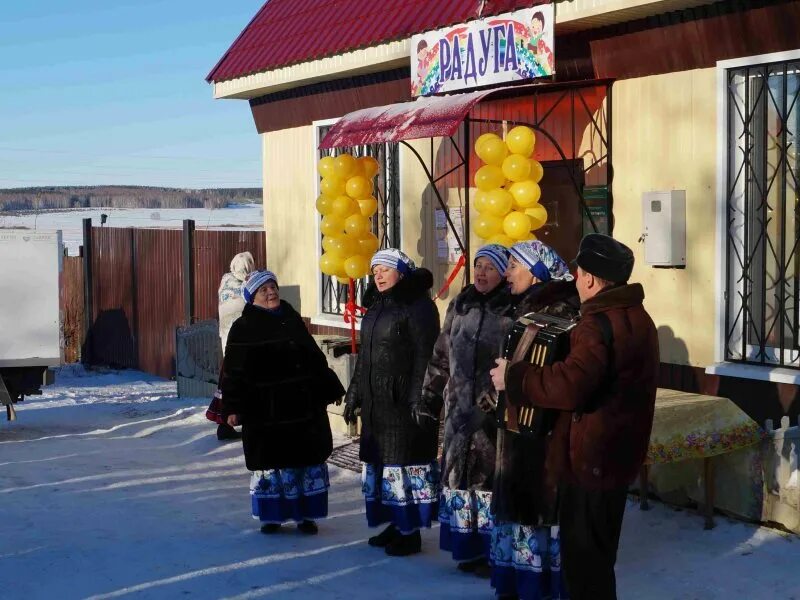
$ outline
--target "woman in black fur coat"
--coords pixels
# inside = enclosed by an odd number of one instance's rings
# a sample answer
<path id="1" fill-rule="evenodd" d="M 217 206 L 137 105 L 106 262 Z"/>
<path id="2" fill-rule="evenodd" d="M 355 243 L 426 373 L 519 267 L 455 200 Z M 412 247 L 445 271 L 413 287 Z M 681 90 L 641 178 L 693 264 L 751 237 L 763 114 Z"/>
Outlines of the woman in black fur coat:
<path id="1" fill-rule="evenodd" d="M 287 519 L 297 522 L 301 533 L 317 534 L 316 520 L 327 516 L 328 471 L 326 461 L 332 451 L 332 438 L 326 407 L 333 402 L 340 402 L 345 391 L 335 373 L 329 368 L 324 354 L 316 344 L 299 315 L 289 303 L 280 300 L 277 278 L 270 271 L 256 271 L 243 285 L 243 294 L 246 304 L 241 317 L 235 321 L 228 336 L 221 384 L 223 413 L 229 426 L 242 425 L 244 455 L 247 469 L 252 472 L 250 487 L 253 517 L 262 521 L 262 533 L 275 533 Z"/>
<path id="2" fill-rule="evenodd" d="M 377 252 L 370 262 L 374 281 L 365 295 L 364 304 L 369 308 L 361 323 L 360 348 L 355 370 L 347 395 L 344 415 L 346 422 L 355 422 L 358 410 L 361 417 L 360 459 L 363 463 L 363 491 L 365 496 L 367 521 L 370 528 L 389 522 L 384 532 L 369 539 L 370 546 L 384 547 L 387 555 L 403 556 L 419 552 L 421 548 L 420 528 L 430 526 L 438 511 L 439 485 L 438 465 L 436 461 L 438 422 L 434 414 L 429 414 L 421 404 L 421 391 L 426 369 L 439 329 L 438 310 L 429 296 L 433 281 L 430 271 L 416 267 L 405 254 L 394 248 Z"/>

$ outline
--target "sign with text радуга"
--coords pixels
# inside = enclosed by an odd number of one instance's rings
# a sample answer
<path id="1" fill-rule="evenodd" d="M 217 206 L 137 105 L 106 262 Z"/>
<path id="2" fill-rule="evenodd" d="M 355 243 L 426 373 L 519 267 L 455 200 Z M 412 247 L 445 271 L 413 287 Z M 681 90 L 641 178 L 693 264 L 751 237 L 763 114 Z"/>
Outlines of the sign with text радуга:
<path id="1" fill-rule="evenodd" d="M 488 85 L 546 77 L 554 74 L 554 11 L 551 3 L 486 18 L 413 36 L 411 42 L 411 74 L 412 96 L 422 96 Z"/>

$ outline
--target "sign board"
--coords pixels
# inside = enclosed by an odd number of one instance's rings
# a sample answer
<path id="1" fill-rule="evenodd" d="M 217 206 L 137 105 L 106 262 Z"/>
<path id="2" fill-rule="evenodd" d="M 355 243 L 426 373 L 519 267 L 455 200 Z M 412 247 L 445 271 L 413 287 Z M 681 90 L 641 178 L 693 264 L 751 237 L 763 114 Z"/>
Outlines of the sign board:
<path id="1" fill-rule="evenodd" d="M 481 19 L 413 36 L 411 42 L 411 83 L 413 96 L 423 96 L 490 85 L 529 80 L 553 75 L 555 67 L 554 54 L 554 11 L 551 3 Z"/>
<path id="2" fill-rule="evenodd" d="M 459 259 L 462 253 L 455 234 L 449 227 L 443 209 L 435 209 L 435 226 L 437 242 L 437 257 L 440 262 L 446 262 L 450 264 L 455 264 Z M 450 207 L 448 212 L 458 235 L 463 240 L 464 238 L 463 219 L 463 215 L 461 207 Z"/>

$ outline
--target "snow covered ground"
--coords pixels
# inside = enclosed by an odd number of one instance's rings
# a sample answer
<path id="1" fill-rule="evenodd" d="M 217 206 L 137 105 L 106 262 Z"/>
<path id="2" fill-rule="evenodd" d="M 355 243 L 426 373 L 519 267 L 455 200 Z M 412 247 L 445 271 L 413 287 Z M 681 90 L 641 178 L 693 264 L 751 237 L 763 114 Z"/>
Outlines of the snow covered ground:
<path id="1" fill-rule="evenodd" d="M 486 581 L 458 573 L 448 558 L 437 550 L 437 529 L 423 533 L 424 553 L 407 559 L 389 559 L 378 549 L 368 548 L 358 474 L 331 467 L 330 519 L 321 523 L 318 537 L 305 537 L 290 528 L 278 536 L 264 536 L 249 515 L 248 478 L 238 442 L 222 444 L 215 439 L 215 426 L 203 419 L 207 399 L 177 399 L 173 383 L 135 372 L 88 373 L 67 367 L 44 395 L 21 404 L 17 423 L 0 422 L 0 599 L 141 598 L 457 598 L 461 600 L 493 597 Z M 700 516 L 656 504 L 650 512 L 640 512 L 632 501 L 626 515 L 617 570 L 620 599 L 800 599 L 800 538 L 719 517 L 715 531 L 703 531 Z"/>
<path id="2" fill-rule="evenodd" d="M 183 219 L 194 219 L 197 228 L 227 229 L 232 228 L 261 229 L 263 225 L 263 208 L 261 204 L 237 204 L 219 209 L 135 209 L 113 208 L 93 208 L 62 210 L 50 210 L 34 212 L 0 212 L 0 228 L 22 227 L 33 230 L 62 230 L 64 243 L 70 255 L 77 255 L 78 248 L 82 243 L 82 218 L 92 218 L 94 226 L 99 226 L 101 214 L 109 215 L 106 226 L 115 227 L 163 228 L 181 229 Z"/>

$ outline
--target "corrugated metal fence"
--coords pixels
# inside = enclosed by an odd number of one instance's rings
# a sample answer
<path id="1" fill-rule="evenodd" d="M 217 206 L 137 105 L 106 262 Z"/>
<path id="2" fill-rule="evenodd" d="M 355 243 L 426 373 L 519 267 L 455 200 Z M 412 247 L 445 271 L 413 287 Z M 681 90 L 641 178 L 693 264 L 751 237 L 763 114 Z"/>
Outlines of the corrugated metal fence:
<path id="1" fill-rule="evenodd" d="M 82 354 L 83 361 L 89 364 L 138 369 L 164 377 L 173 377 L 175 373 L 175 336 L 177 327 L 187 325 L 185 294 L 184 247 L 191 241 L 194 284 L 192 322 L 217 317 L 217 291 L 220 279 L 228 269 L 231 258 L 237 253 L 247 250 L 253 254 L 257 267 L 263 268 L 266 262 L 264 231 L 197 231 L 190 235 L 179 230 L 92 227 L 89 243 L 84 239 L 84 267 L 80 275 L 88 279 L 87 291 L 92 290 L 85 307 L 91 315 Z M 76 274 L 65 271 L 65 279 L 75 278 Z M 65 286 L 75 287 L 75 282 L 65 282 Z"/>

